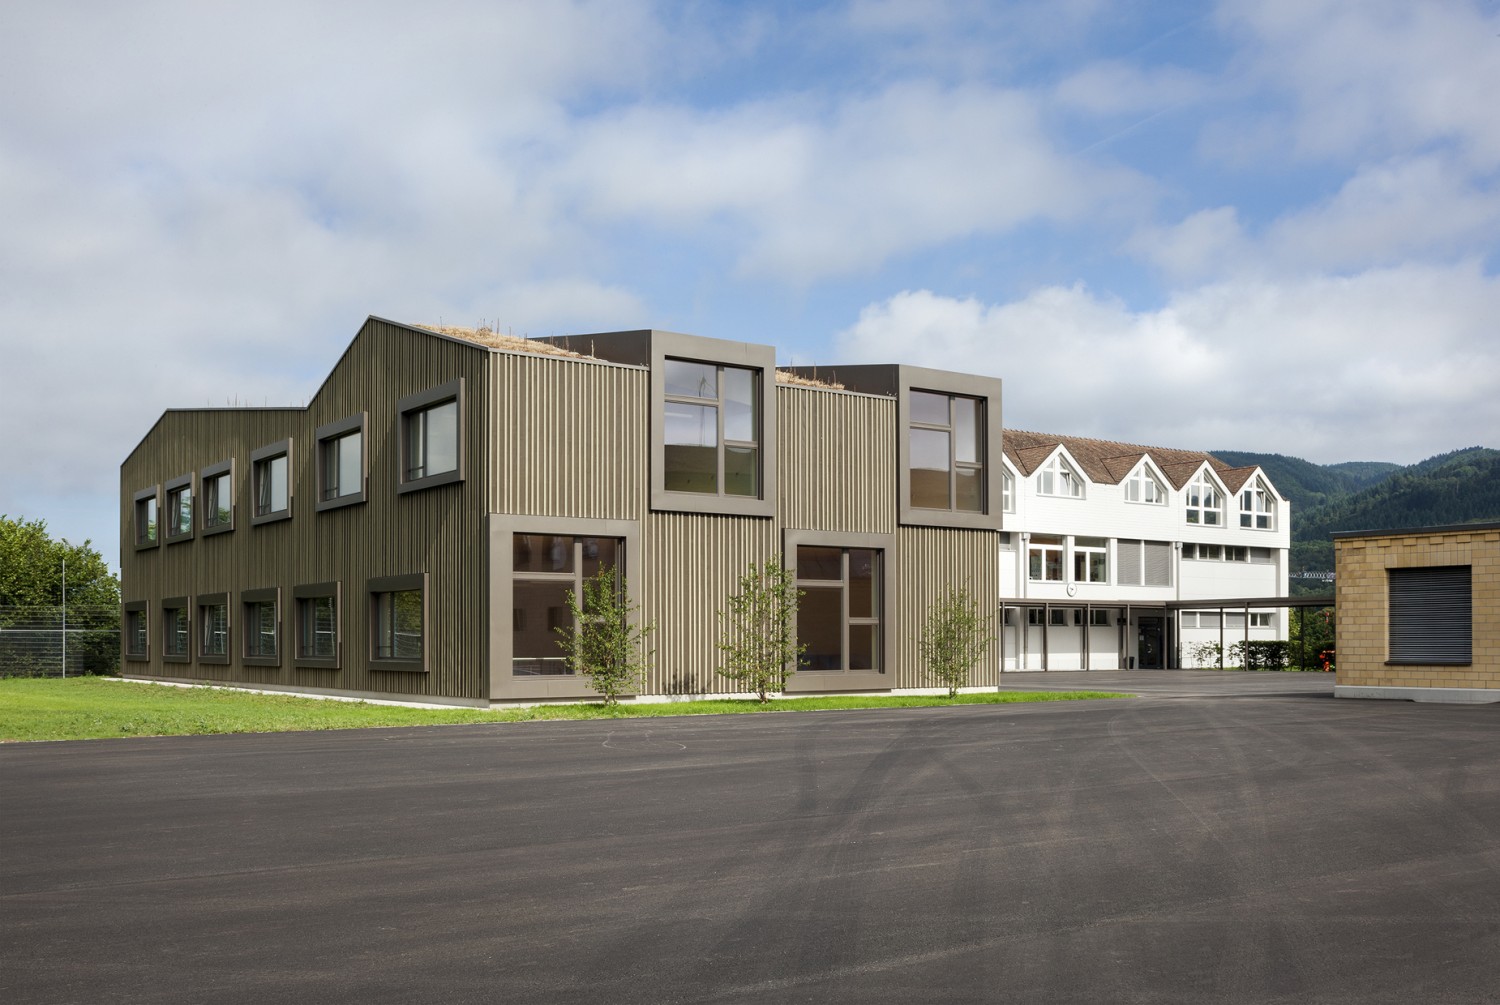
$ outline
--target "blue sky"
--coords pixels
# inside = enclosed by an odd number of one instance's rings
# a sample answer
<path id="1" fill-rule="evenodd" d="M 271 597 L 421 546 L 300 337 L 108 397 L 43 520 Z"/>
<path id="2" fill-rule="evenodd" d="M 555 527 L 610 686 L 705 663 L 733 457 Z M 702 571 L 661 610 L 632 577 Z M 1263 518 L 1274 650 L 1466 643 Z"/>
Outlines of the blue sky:
<path id="1" fill-rule="evenodd" d="M 117 557 L 118 465 L 164 408 L 236 403 L 304 404 L 367 314 L 539 334 L 653 327 L 776 344 L 785 362 L 902 361 L 1004 377 L 1007 426 L 1181 447 L 1282 452 L 1321 462 L 1367 459 L 1407 462 L 1468 445 L 1500 446 L 1500 9 L 1497 0 L 999 3 L 881 0 L 844 3 L 374 3 L 60 3 L 4 5 L 0 22 L 0 512 L 46 519 L 53 531 Z"/>

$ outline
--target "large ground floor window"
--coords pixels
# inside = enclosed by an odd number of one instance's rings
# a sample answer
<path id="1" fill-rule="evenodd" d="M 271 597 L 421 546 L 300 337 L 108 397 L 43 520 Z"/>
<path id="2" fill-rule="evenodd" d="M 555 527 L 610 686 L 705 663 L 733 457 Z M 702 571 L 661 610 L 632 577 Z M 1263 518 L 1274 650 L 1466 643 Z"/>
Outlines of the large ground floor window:
<path id="1" fill-rule="evenodd" d="M 796 584 L 801 593 L 797 614 L 798 640 L 804 647 L 798 669 L 806 671 L 882 671 L 883 551 L 872 548 L 847 548 L 817 545 L 796 546 Z"/>
<path id="2" fill-rule="evenodd" d="M 603 571 L 614 576 L 617 588 L 622 584 L 621 569 L 625 552 L 623 540 L 616 538 L 560 534 L 518 533 L 512 534 L 512 674 L 521 677 L 572 675 L 560 643 L 564 634 L 575 630 L 567 595 L 583 596 L 583 583 Z"/>

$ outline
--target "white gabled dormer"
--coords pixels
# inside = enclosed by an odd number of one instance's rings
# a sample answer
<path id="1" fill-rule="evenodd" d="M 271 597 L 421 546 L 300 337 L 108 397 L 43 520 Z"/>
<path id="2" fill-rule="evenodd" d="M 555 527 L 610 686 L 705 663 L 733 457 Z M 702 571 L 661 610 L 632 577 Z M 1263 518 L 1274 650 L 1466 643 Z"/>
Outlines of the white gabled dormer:
<path id="1" fill-rule="evenodd" d="M 1126 502 L 1141 504 L 1166 505 L 1170 499 L 1166 480 L 1145 457 L 1143 458 L 1122 482 L 1123 496 Z"/>
<path id="2" fill-rule="evenodd" d="M 1082 474 L 1082 468 L 1063 446 L 1059 445 L 1044 463 L 1038 467 L 1036 474 L 1036 490 L 1039 495 L 1065 498 L 1086 499 L 1088 479 Z"/>
<path id="3" fill-rule="evenodd" d="M 1183 489 L 1184 515 L 1189 525 L 1226 527 L 1226 506 L 1227 492 L 1209 464 L 1204 461 Z"/>
<path id="4" fill-rule="evenodd" d="M 1243 529 L 1266 530 L 1276 531 L 1278 506 L 1281 500 L 1260 469 L 1256 468 L 1254 474 L 1244 483 L 1239 492 L 1239 526 Z"/>

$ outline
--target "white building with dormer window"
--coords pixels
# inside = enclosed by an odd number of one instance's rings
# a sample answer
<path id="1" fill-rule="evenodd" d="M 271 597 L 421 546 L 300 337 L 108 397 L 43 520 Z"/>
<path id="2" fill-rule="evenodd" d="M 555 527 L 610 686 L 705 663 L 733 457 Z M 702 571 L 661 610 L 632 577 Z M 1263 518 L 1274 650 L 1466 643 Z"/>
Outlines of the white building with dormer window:
<path id="1" fill-rule="evenodd" d="M 1001 601 L 1004 608 L 1003 663 L 1006 670 L 1120 669 L 1194 666 L 1201 643 L 1220 643 L 1226 653 L 1236 641 L 1287 639 L 1287 609 L 1249 606 L 1248 600 L 1288 596 L 1289 506 L 1259 467 L 1234 467 L 1204 452 L 1141 446 L 1087 438 L 1005 430 L 1003 436 Z"/>

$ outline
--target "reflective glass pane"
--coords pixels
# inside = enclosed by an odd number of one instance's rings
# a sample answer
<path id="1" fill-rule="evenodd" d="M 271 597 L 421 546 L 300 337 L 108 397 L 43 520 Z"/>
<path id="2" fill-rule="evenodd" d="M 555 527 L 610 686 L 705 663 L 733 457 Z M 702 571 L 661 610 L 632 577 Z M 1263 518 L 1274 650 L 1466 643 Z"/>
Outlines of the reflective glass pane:
<path id="1" fill-rule="evenodd" d="M 617 569 L 619 565 L 618 554 L 619 542 L 612 538 L 582 538 L 582 575 L 586 578 L 591 578 L 602 569 Z"/>
<path id="2" fill-rule="evenodd" d="M 337 477 L 338 495 L 345 496 L 359 493 L 363 490 L 362 467 L 362 434 L 356 431 L 338 440 L 338 468 Z"/>
<path id="3" fill-rule="evenodd" d="M 876 657 L 878 632 L 878 627 L 874 625 L 849 625 L 849 671 L 879 669 Z"/>
<path id="4" fill-rule="evenodd" d="M 726 446 L 724 458 L 724 490 L 727 495 L 758 496 L 758 448 L 751 447 Z"/>
<path id="5" fill-rule="evenodd" d="M 949 486 L 949 433 L 945 431 L 911 428 L 910 433 L 911 506 L 938 509 L 950 509 Z"/>
<path id="6" fill-rule="evenodd" d="M 798 640 L 807 647 L 802 655 L 800 668 L 804 670 L 843 670 L 842 635 L 842 589 L 838 587 L 806 587 L 798 606 Z"/>
<path id="7" fill-rule="evenodd" d="M 717 421 L 717 408 L 712 406 L 667 402 L 664 409 L 664 444 L 673 445 L 716 447 L 718 442 Z"/>
<path id="8" fill-rule="evenodd" d="M 513 539 L 513 570 L 520 572 L 572 573 L 574 557 L 573 537 L 564 535 L 514 534 Z"/>
<path id="9" fill-rule="evenodd" d="M 983 507 L 983 488 L 980 469 L 972 467 L 958 467 L 955 472 L 955 490 L 956 496 L 954 508 L 959 511 L 970 512 L 981 512 Z"/>
<path id="10" fill-rule="evenodd" d="M 422 655 L 423 622 L 422 617 L 422 591 L 402 591 L 392 594 L 393 635 L 392 640 L 394 657 L 400 659 L 420 659 Z"/>
<path id="11" fill-rule="evenodd" d="M 718 399 L 717 376 L 717 369 L 715 365 L 671 359 L 666 359 L 664 369 L 665 393 L 670 396 L 681 396 Z"/>
<path id="12" fill-rule="evenodd" d="M 724 435 L 726 440 L 757 442 L 757 398 L 755 394 L 755 373 L 747 369 L 735 367 L 725 367 L 723 371 L 724 395 Z"/>
<path id="13" fill-rule="evenodd" d="M 980 462 L 978 440 L 978 400 L 970 398 L 956 397 L 952 399 L 953 409 L 953 424 L 955 455 L 956 460 L 976 463 Z"/>
<path id="14" fill-rule="evenodd" d="M 311 658 L 333 658 L 336 654 L 336 609 L 334 596 L 305 598 L 299 601 L 300 624 L 298 655 Z"/>
<path id="15" fill-rule="evenodd" d="M 278 512 L 288 508 L 288 498 L 287 457 L 283 455 L 267 461 L 268 477 L 267 482 L 269 506 L 267 512 Z"/>
<path id="16" fill-rule="evenodd" d="M 458 470 L 458 422 L 457 401 L 451 401 L 426 410 L 426 443 L 424 476 Z"/>
<path id="17" fill-rule="evenodd" d="M 913 390 L 910 394 L 910 403 L 911 421 L 914 422 L 946 426 L 950 425 L 949 404 L 949 396 L 930 392 Z"/>
<path id="18" fill-rule="evenodd" d="M 824 581 L 843 582 L 842 562 L 842 550 L 835 547 L 809 546 L 797 546 L 797 577 L 799 581 Z"/>
<path id="19" fill-rule="evenodd" d="M 875 617 L 876 587 L 878 576 L 878 552 L 868 549 L 851 549 L 848 553 L 849 617 L 854 618 Z"/>
<path id="20" fill-rule="evenodd" d="M 1061 549 L 1047 549 L 1045 559 L 1045 579 L 1051 581 L 1062 581 L 1063 555 Z"/>
<path id="21" fill-rule="evenodd" d="M 555 628 L 572 629 L 572 620 L 567 600 L 572 584 L 516 580 L 513 586 L 512 644 L 513 674 L 519 676 L 561 676 L 571 674 Z"/>

